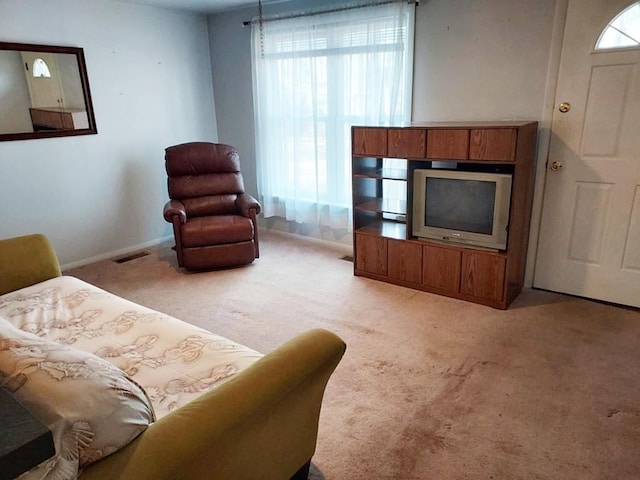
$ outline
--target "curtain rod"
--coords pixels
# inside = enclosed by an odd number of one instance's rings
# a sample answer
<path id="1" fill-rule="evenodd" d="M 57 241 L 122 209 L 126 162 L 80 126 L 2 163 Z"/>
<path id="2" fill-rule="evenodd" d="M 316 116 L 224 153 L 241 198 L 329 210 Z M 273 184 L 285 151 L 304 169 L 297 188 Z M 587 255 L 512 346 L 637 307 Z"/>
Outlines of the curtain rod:
<path id="1" fill-rule="evenodd" d="M 365 7 L 395 3 L 402 1 L 406 1 L 406 3 L 419 5 L 419 0 L 385 0 L 376 2 L 374 1 L 366 3 L 354 5 L 347 5 L 340 7 L 332 8 L 324 10 L 317 10 L 306 12 L 288 14 L 269 18 L 262 18 L 262 22 L 266 22 L 276 20 L 297 18 L 318 15 L 318 14 L 333 13 L 344 11 L 357 9 Z M 255 23 L 259 23 L 261 19 L 251 19 L 253 20 L 243 22 L 242 25 L 246 27 Z"/>

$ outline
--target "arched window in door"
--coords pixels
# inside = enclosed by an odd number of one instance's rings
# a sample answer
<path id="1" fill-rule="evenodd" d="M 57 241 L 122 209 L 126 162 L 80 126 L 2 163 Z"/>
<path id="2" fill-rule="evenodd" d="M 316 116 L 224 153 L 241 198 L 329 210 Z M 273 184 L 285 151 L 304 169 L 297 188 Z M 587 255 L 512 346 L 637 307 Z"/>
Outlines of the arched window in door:
<path id="1" fill-rule="evenodd" d="M 604 50 L 622 48 L 632 48 L 640 46 L 640 0 L 621 11 L 605 28 L 601 34 L 596 44 L 596 50 Z"/>
<path id="2" fill-rule="evenodd" d="M 33 65 L 33 77 L 45 77 L 47 78 L 52 77 L 50 71 L 45 61 L 41 58 L 35 58 Z"/>

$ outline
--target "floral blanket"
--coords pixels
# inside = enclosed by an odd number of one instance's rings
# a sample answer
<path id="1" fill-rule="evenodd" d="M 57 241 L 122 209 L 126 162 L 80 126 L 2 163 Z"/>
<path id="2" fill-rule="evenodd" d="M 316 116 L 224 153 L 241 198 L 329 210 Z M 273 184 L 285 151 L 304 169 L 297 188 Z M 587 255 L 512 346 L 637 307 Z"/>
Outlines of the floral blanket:
<path id="1" fill-rule="evenodd" d="M 259 353 L 213 333 L 121 298 L 73 277 L 63 276 L 0 296 L 0 316 L 21 330 L 32 333 L 41 338 L 88 352 L 106 360 L 123 371 L 145 390 L 152 403 L 157 419 L 185 404 L 262 357 Z"/>

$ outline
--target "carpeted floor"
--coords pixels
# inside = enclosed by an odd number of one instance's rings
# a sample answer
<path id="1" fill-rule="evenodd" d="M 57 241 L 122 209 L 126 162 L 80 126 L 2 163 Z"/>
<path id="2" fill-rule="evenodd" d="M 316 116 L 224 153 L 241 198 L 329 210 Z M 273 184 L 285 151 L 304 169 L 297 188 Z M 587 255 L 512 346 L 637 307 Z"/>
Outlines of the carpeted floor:
<path id="1" fill-rule="evenodd" d="M 542 291 L 526 290 L 506 312 L 353 276 L 353 264 L 339 258 L 351 252 L 345 247 L 273 232 L 261 232 L 261 258 L 248 267 L 196 274 L 179 272 L 170 244 L 148 250 L 150 254 L 124 263 L 105 261 L 66 272 L 129 299 L 206 328 L 265 353 L 303 330 L 315 327 L 331 329 L 347 342 L 347 353 L 329 383 L 323 407 L 317 451 L 313 461 L 327 480 L 523 479 L 594 480 L 640 479 L 640 312 Z"/>

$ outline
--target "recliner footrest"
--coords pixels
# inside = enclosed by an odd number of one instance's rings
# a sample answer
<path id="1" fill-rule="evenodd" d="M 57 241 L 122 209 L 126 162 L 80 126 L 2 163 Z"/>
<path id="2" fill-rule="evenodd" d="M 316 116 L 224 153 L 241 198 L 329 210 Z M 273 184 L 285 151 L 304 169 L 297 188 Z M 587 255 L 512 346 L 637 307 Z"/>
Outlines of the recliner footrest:
<path id="1" fill-rule="evenodd" d="M 223 268 L 252 263 L 255 258 L 255 245 L 253 241 L 236 243 L 225 245 L 218 245 L 183 249 L 183 266 L 189 270 L 204 270 L 212 268 Z"/>
<path id="2" fill-rule="evenodd" d="M 237 215 L 224 215 L 220 216 L 198 217 L 189 219 L 186 223 L 181 226 L 182 240 L 182 244 L 184 248 L 189 248 L 220 245 L 224 245 L 237 242 L 251 241 L 254 236 L 253 225 L 250 219 Z"/>

